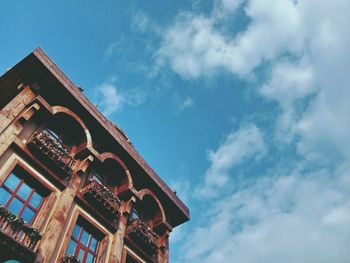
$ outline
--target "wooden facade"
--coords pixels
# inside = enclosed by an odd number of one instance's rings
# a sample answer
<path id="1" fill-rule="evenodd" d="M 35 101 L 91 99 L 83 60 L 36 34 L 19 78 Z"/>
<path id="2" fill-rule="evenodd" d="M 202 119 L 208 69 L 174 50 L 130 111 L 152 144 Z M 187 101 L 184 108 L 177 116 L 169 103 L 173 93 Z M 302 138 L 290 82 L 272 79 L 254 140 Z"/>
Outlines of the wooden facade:
<path id="1" fill-rule="evenodd" d="M 22 262 L 155 262 L 164 263 L 169 261 L 169 236 L 173 228 L 189 220 L 189 210 L 176 195 L 147 164 L 134 148 L 125 133 L 115 124 L 106 119 L 86 98 L 79 87 L 75 86 L 41 49 L 37 49 L 0 77 L 0 262 L 15 260 Z"/>

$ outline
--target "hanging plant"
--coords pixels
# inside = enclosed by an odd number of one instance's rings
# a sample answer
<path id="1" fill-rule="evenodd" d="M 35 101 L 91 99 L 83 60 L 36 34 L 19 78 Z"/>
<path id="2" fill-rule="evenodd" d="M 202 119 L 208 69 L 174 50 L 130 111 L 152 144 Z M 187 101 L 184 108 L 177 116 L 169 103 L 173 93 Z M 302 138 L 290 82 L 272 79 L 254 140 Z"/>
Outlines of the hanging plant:
<path id="1" fill-rule="evenodd" d="M 80 263 L 80 261 L 73 255 L 68 255 L 64 256 L 62 259 L 61 257 L 60 263 Z"/>
<path id="2" fill-rule="evenodd" d="M 28 223 L 21 218 L 16 216 L 16 215 L 7 210 L 7 208 L 1 205 L 0 208 L 0 218 L 3 218 L 5 222 L 8 222 L 14 234 L 20 231 L 21 231 L 28 236 L 32 243 L 36 242 L 42 238 L 42 236 L 40 232 L 35 228 L 31 227 Z"/>

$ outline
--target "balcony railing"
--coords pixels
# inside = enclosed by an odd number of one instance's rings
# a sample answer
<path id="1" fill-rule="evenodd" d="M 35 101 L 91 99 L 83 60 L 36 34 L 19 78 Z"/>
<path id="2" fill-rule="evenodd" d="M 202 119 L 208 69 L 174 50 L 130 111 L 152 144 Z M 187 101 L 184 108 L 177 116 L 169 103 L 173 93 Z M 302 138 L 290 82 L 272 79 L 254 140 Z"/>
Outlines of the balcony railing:
<path id="1" fill-rule="evenodd" d="M 21 218 L 17 216 L 9 211 L 4 206 L 0 206 L 0 231 L 19 243 L 23 246 L 33 251 L 35 250 L 38 242 L 42 237 L 39 231 L 32 227 Z"/>
<path id="2" fill-rule="evenodd" d="M 96 208 L 103 213 L 105 217 L 110 218 L 116 218 L 119 214 L 118 210 L 120 205 L 120 201 L 116 195 L 108 188 L 101 183 L 93 179 L 89 179 L 87 183 L 84 187 L 81 192 L 90 203 L 97 206 Z"/>
<path id="3" fill-rule="evenodd" d="M 30 144 L 34 146 L 41 151 L 44 155 L 55 163 L 60 169 L 64 171 L 66 176 L 70 176 L 72 174 L 72 170 L 75 164 L 75 160 L 69 154 L 69 152 L 65 146 L 47 130 L 42 130 L 35 133 L 33 138 L 30 143 Z"/>
<path id="4" fill-rule="evenodd" d="M 157 253 L 157 236 L 146 223 L 139 219 L 133 219 L 127 228 L 127 233 L 131 239 L 147 252 L 153 255 Z"/>

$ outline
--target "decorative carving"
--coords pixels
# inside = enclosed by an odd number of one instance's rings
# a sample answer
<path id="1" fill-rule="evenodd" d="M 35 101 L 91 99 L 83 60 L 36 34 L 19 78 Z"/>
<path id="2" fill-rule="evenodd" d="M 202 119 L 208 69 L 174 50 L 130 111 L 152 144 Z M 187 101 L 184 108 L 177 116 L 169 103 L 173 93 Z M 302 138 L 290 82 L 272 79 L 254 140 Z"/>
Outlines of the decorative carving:
<path id="1" fill-rule="evenodd" d="M 38 149 L 47 157 L 51 160 L 59 167 L 64 171 L 67 176 L 69 176 L 72 174 L 72 170 L 74 166 L 76 161 L 69 154 L 69 152 L 64 145 L 47 130 L 42 130 L 35 133 L 32 140 L 31 140 L 30 144 L 34 146 Z"/>
<path id="2" fill-rule="evenodd" d="M 4 206 L 0 206 L 0 231 L 8 235 L 21 244 L 26 247 L 34 251 L 36 247 L 37 243 L 42 237 L 41 233 L 37 229 L 32 227 L 25 221 L 9 211 Z"/>
<path id="3" fill-rule="evenodd" d="M 146 223 L 139 219 L 133 219 L 127 228 L 127 233 L 134 242 L 137 243 L 140 247 L 144 248 L 146 252 L 150 253 L 151 255 L 155 255 L 157 252 L 158 247 L 157 244 L 157 234 L 153 232 L 149 226 Z"/>
<path id="4" fill-rule="evenodd" d="M 114 218 L 118 217 L 119 213 L 118 209 L 120 205 L 120 201 L 116 195 L 108 188 L 94 179 L 89 179 L 87 183 L 84 187 L 81 192 L 86 198 L 88 200 L 97 204 L 97 205 L 104 213 L 105 215 L 107 212 L 107 217 L 110 218 Z"/>

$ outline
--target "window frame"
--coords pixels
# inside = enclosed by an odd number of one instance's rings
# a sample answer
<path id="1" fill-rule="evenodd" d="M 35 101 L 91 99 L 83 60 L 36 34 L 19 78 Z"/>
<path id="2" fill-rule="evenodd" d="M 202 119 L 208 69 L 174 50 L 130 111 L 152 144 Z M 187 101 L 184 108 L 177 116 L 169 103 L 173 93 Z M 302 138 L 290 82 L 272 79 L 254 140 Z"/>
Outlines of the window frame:
<path id="1" fill-rule="evenodd" d="M 32 187 L 33 182 L 27 184 L 29 180 L 25 180 L 23 175 L 19 175 L 16 173 L 19 169 L 24 170 L 16 166 L 14 168 L 6 177 L 1 183 L 0 188 L 5 189 L 10 195 L 8 199 L 4 204 L 0 204 L 7 208 L 11 204 L 14 199 L 16 199 L 22 202 L 22 207 L 16 216 L 23 218 L 22 216 L 24 212 L 27 207 L 33 211 L 34 215 L 29 223 L 31 226 L 36 219 L 48 195 L 44 193 L 40 187 L 35 187 L 37 186 Z M 5 185 L 6 182 L 10 176 L 14 176 L 20 179 L 13 191 L 9 187 Z M 27 198 L 25 199 L 18 194 L 19 189 L 21 188 L 23 184 L 25 184 L 32 189 L 31 190 Z M 36 207 L 29 203 L 34 193 L 39 194 L 42 198 L 39 205 Z M 29 174 L 25 171 L 19 171 L 22 173 Z"/>
<path id="2" fill-rule="evenodd" d="M 101 223 L 97 221 L 87 212 L 77 205 L 73 209 L 72 214 L 66 224 L 66 228 L 64 234 L 63 240 L 61 242 L 60 251 L 57 255 L 56 259 L 57 263 L 59 260 L 67 255 L 66 252 L 74 230 L 74 228 L 79 219 L 84 221 L 93 228 L 94 233 L 101 237 L 97 239 L 99 242 L 98 247 L 96 251 L 96 255 L 95 262 L 108 262 L 110 251 L 111 242 L 110 238 L 111 234 Z"/>
<path id="3" fill-rule="evenodd" d="M 85 252 L 81 261 L 83 263 L 86 261 L 88 254 L 91 254 L 95 260 L 92 262 L 96 262 L 98 256 L 99 248 L 102 239 L 101 234 L 95 232 L 99 231 L 92 228 L 95 228 L 89 224 L 91 223 L 86 222 L 82 217 L 78 217 L 78 218 L 73 228 L 66 250 L 66 256 L 67 254 L 68 256 L 67 251 L 72 240 L 76 243 L 74 249 L 73 254 L 77 259 L 79 256 L 79 254 L 82 249 Z M 82 236 L 84 232 L 89 234 L 88 240 L 86 246 L 82 241 Z M 93 251 L 90 247 L 92 238 L 93 238 L 98 241 L 95 250 Z M 73 233 L 77 225 L 80 229 L 77 237 L 74 237 Z M 96 237 L 99 236 L 101 237 Z"/>
<path id="4" fill-rule="evenodd" d="M 16 153 L 12 152 L 8 157 L 3 160 L 3 165 L 0 169 L 0 185 L 2 186 L 5 181 L 11 173 L 13 171 L 17 168 L 23 171 L 26 175 L 26 179 L 30 181 L 43 192 L 46 192 L 41 203 L 41 206 L 37 213 L 35 217 L 32 221 L 31 226 L 41 230 L 47 225 L 50 214 L 53 208 L 57 201 L 57 192 L 59 189 L 54 186 L 52 182 L 46 177 L 40 172 L 31 165 L 24 159 L 17 155 Z"/>

